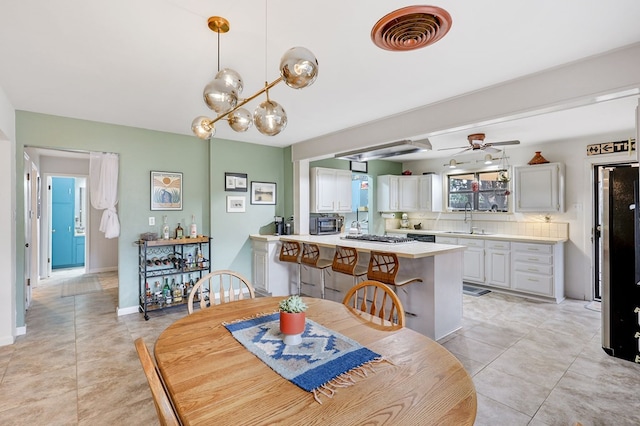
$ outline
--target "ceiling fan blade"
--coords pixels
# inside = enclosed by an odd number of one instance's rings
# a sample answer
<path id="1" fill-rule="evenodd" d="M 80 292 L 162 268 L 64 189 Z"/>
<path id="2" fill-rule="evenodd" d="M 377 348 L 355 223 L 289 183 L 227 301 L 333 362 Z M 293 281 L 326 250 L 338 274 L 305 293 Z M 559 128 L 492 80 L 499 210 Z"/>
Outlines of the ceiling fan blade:
<path id="1" fill-rule="evenodd" d="M 446 150 L 461 149 L 467 148 L 468 150 L 468 147 L 466 146 L 458 146 L 460 147 L 456 147 L 442 148 L 438 149 L 438 151 Z"/>
<path id="2" fill-rule="evenodd" d="M 482 150 L 485 152 L 492 153 L 496 153 L 501 152 L 501 150 L 496 148 L 491 147 L 493 146 L 486 145 Z"/>
<path id="3" fill-rule="evenodd" d="M 486 144 L 490 146 L 511 145 L 515 145 L 520 144 L 520 141 L 518 140 L 510 140 L 512 141 L 493 142 Z"/>

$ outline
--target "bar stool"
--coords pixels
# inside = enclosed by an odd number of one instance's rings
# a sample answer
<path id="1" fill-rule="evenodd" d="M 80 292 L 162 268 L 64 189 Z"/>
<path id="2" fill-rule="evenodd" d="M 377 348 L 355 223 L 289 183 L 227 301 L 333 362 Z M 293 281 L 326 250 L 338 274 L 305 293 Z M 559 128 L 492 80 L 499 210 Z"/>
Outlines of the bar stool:
<path id="1" fill-rule="evenodd" d="M 281 249 L 279 255 L 279 260 L 282 262 L 289 262 L 294 263 L 298 265 L 297 272 L 297 278 L 298 294 L 300 294 L 300 277 L 301 273 L 300 258 L 301 249 L 300 248 L 300 243 L 293 241 L 282 241 Z"/>
<path id="2" fill-rule="evenodd" d="M 359 257 L 356 249 L 351 247 L 336 246 L 333 261 L 331 266 L 333 271 L 353 276 L 353 282 L 354 286 L 357 284 L 358 278 L 367 275 L 368 268 L 358 265 L 358 261 Z"/>
<path id="3" fill-rule="evenodd" d="M 317 244 L 307 243 L 303 243 L 303 251 L 301 259 L 301 265 L 303 264 L 312 268 L 320 269 L 321 279 L 321 298 L 325 299 L 325 287 L 324 270 L 332 265 L 332 260 L 321 258 L 319 246 Z M 299 277 L 298 286 L 300 295 L 300 286 L 301 282 Z"/>
<path id="4" fill-rule="evenodd" d="M 406 285 L 413 282 L 423 282 L 422 278 L 418 277 L 398 277 L 399 267 L 399 262 L 396 253 L 371 251 L 369 264 L 367 272 L 367 279 L 372 280 L 379 281 L 391 286 L 398 287 Z"/>

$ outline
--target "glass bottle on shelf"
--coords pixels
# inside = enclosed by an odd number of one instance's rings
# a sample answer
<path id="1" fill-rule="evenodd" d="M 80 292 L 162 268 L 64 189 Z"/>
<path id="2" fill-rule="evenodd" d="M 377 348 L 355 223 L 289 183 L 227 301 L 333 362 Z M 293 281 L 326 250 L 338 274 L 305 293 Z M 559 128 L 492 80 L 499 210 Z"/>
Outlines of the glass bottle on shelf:
<path id="1" fill-rule="evenodd" d="M 163 294 L 165 301 L 166 304 L 171 304 L 172 302 L 172 294 L 171 289 L 169 285 L 169 281 L 168 278 L 165 278 L 165 281 L 163 289 Z"/>
<path id="2" fill-rule="evenodd" d="M 193 257 L 190 252 L 188 255 L 187 262 L 187 269 L 189 270 L 193 269 Z"/>
<path id="3" fill-rule="evenodd" d="M 192 215 L 192 222 L 190 228 L 190 238 L 197 238 L 197 226 L 195 220 L 195 215 Z"/>
<path id="4" fill-rule="evenodd" d="M 167 218 L 166 214 L 163 218 L 162 235 L 162 239 L 167 240 L 170 238 L 169 231 L 169 227 L 167 222 Z"/>
<path id="5" fill-rule="evenodd" d="M 153 264 L 157 266 L 161 264 L 162 263 L 160 259 L 157 257 L 153 257 L 151 261 L 152 261 Z"/>
<path id="6" fill-rule="evenodd" d="M 146 281 L 145 284 L 145 295 L 147 303 L 148 303 L 152 300 L 152 296 L 150 287 L 148 281 Z"/>
<path id="7" fill-rule="evenodd" d="M 184 280 L 184 276 L 182 277 L 183 281 L 183 289 L 182 287 L 183 294 L 183 298 L 188 298 L 190 290 L 188 281 Z"/>
<path id="8" fill-rule="evenodd" d="M 197 249 L 196 258 L 196 266 L 201 269 L 203 268 L 204 264 L 204 258 L 201 250 L 199 246 Z"/>
<path id="9" fill-rule="evenodd" d="M 182 301 L 182 293 L 179 287 L 176 283 L 174 278 L 173 277 L 171 287 L 173 295 L 173 303 L 178 303 Z"/>
<path id="10" fill-rule="evenodd" d="M 189 288 L 189 292 L 193 291 L 193 289 L 195 285 L 195 283 L 193 279 L 192 274 L 189 274 L 189 284 L 188 282 Z M 194 301 L 199 301 L 198 292 L 196 292 L 196 293 L 194 296 Z"/>
<path id="11" fill-rule="evenodd" d="M 155 281 L 154 286 L 154 300 L 157 304 L 159 302 L 162 292 L 162 287 L 161 289 L 160 281 Z"/>
<path id="12" fill-rule="evenodd" d="M 184 236 L 184 231 L 179 222 L 178 224 L 175 231 L 175 238 L 178 239 L 182 239 Z"/>

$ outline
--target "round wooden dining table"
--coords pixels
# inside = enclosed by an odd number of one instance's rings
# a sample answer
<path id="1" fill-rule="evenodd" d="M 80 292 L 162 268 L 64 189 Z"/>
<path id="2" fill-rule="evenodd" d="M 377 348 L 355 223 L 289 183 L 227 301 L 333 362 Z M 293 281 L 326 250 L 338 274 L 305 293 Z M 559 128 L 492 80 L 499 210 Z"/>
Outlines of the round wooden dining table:
<path id="1" fill-rule="evenodd" d="M 473 425 L 476 416 L 477 398 L 472 379 L 457 359 L 441 345 L 427 337 L 407 328 L 386 329 L 354 314 L 347 306 L 332 301 L 305 297 L 308 318 L 325 327 L 354 340 L 363 346 L 381 355 L 387 361 L 376 364 L 371 373 L 357 379 L 353 385 L 338 389 L 332 397 L 323 397 L 319 403 L 314 396 L 281 376 L 239 343 L 225 327 L 224 323 L 276 311 L 281 297 L 260 297 L 218 305 L 198 311 L 178 320 L 161 333 L 155 345 L 155 359 L 179 418 L 186 425 L 457 425 Z"/>

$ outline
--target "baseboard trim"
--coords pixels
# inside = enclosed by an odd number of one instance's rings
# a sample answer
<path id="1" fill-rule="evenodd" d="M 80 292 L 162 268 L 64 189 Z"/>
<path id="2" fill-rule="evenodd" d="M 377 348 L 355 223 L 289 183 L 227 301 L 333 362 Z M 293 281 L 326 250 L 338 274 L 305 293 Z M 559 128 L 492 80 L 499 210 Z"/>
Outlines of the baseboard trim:
<path id="1" fill-rule="evenodd" d="M 133 306 L 129 307 L 123 308 L 118 308 L 117 311 L 117 315 L 120 316 L 132 314 L 137 313 L 139 313 L 139 306 Z"/>
<path id="2" fill-rule="evenodd" d="M 27 329 L 26 324 L 25 326 L 17 327 L 16 328 L 16 336 L 25 335 L 26 335 Z"/>
<path id="3" fill-rule="evenodd" d="M 0 337 L 0 346 L 6 346 L 11 345 L 15 343 L 15 338 L 12 336 L 3 336 L 5 337 Z"/>

